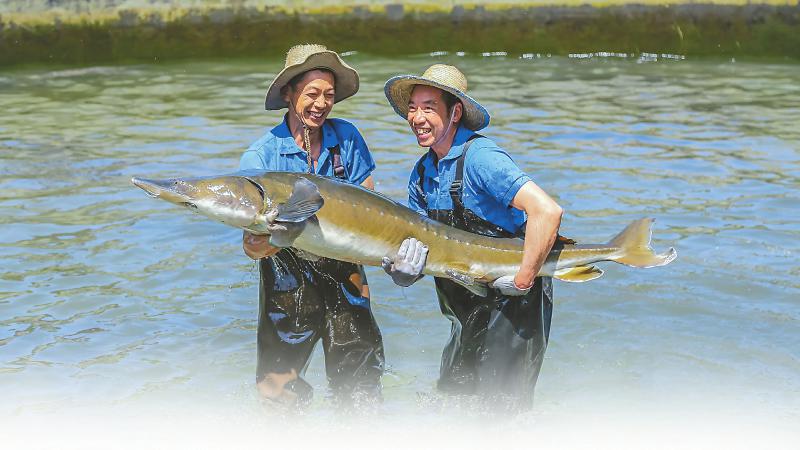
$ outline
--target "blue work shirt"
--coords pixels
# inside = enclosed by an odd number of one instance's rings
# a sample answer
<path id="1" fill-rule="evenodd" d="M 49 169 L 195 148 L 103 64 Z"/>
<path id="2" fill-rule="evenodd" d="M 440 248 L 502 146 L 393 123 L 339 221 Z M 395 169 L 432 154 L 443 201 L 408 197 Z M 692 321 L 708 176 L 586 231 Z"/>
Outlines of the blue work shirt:
<path id="1" fill-rule="evenodd" d="M 375 163 L 361 134 L 353 124 L 341 119 L 328 118 L 322 125 L 322 143 L 315 174 L 334 177 L 333 159 L 330 149 L 339 144 L 341 161 L 345 171 L 345 179 L 354 184 L 360 184 L 369 177 L 375 167 Z M 293 172 L 311 172 L 308 165 L 307 152 L 298 146 L 289 129 L 286 116 L 283 121 L 251 145 L 242 156 L 240 162 L 240 170 L 271 170 Z"/>
<path id="2" fill-rule="evenodd" d="M 524 212 L 509 205 L 523 185 L 532 180 L 516 164 L 507 153 L 488 138 L 477 138 L 472 141 L 464 163 L 462 202 L 465 208 L 471 210 L 481 218 L 501 227 L 511 233 L 517 233 L 524 225 L 526 218 Z M 419 176 L 416 165 L 410 177 L 408 188 L 409 196 L 409 207 L 425 215 L 427 210 L 453 210 L 453 205 L 449 189 L 455 177 L 457 158 L 463 154 L 464 145 L 470 137 L 476 133 L 460 125 L 448 154 L 439 161 L 432 149 L 423 157 L 424 177 L 422 184 L 423 195 L 418 192 Z"/>

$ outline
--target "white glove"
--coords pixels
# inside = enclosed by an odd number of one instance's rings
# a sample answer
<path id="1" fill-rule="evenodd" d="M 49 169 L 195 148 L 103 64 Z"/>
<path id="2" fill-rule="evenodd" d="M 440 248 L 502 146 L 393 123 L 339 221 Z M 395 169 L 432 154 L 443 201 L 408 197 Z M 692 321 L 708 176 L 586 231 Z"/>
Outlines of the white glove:
<path id="1" fill-rule="evenodd" d="M 410 286 L 415 282 L 422 277 L 422 272 L 425 266 L 428 251 L 428 247 L 414 238 L 406 238 L 402 243 L 394 259 L 385 256 L 382 260 L 382 266 L 386 273 L 390 275 L 395 284 L 404 287 Z"/>
<path id="2" fill-rule="evenodd" d="M 526 294 L 530 291 L 530 287 L 525 289 L 520 289 L 514 284 L 514 275 L 507 275 L 499 278 L 492 282 L 491 287 L 497 289 L 503 294 L 509 296 L 521 296 Z"/>

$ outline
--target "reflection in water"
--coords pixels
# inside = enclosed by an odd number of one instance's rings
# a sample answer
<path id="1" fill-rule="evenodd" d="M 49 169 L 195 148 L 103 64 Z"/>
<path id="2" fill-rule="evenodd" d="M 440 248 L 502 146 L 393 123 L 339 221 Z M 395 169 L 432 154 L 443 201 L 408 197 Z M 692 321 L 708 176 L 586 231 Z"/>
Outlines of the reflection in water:
<path id="1" fill-rule="evenodd" d="M 585 285 L 557 284 L 552 337 L 537 391 L 537 414 L 584 411 L 597 405 L 682 405 L 700 395 L 724 405 L 750 405 L 797 417 L 800 404 L 799 208 L 800 176 L 800 74 L 795 66 L 705 62 L 493 57 L 489 59 L 444 55 L 436 59 L 458 64 L 470 78 L 470 91 L 494 116 L 488 132 L 566 209 L 562 233 L 589 242 L 605 240 L 634 218 L 656 216 L 655 247 L 676 246 L 682 257 L 668 267 L 646 272 L 608 266 L 606 277 Z M 281 117 L 261 110 L 264 86 L 282 62 L 216 62 L 145 66 L 100 67 L 49 72 L 29 70 L 4 73 L 0 85 L 0 261 L 0 391 L 3 413 L 41 412 L 95 404 L 203 404 L 258 411 L 254 388 L 257 271 L 241 251 L 240 232 L 147 198 L 129 183 L 130 176 L 161 177 L 216 174 L 235 170 L 242 150 Z M 433 391 L 441 352 L 449 327 L 438 311 L 430 279 L 403 291 L 371 268 L 375 315 L 383 330 L 389 369 L 383 381 L 388 412 L 443 411 Z M 355 120 L 377 158 L 376 189 L 404 202 L 406 176 L 420 151 L 404 122 L 391 111 L 382 93 L 383 81 L 398 73 L 419 73 L 435 59 L 428 56 L 389 61 L 355 54 L 348 59 L 363 74 L 360 94 L 336 107 L 333 115 Z M 319 357 L 309 369 L 309 379 L 321 393 L 326 385 Z M 325 418 L 326 400 L 319 396 L 315 408 Z"/>

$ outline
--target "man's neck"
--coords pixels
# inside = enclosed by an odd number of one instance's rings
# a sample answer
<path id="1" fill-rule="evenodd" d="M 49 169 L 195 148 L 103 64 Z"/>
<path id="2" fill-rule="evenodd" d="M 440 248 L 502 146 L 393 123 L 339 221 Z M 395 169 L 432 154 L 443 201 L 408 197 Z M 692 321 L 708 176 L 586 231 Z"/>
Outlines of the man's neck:
<path id="1" fill-rule="evenodd" d="M 456 130 L 453 130 L 445 137 L 439 142 L 433 145 L 431 148 L 436 155 L 438 160 L 440 160 L 446 156 L 449 152 L 452 147 L 455 138 Z"/>
<path id="2" fill-rule="evenodd" d="M 306 150 L 304 142 L 304 125 L 295 115 L 294 117 L 290 111 L 287 116 L 287 122 L 290 132 L 298 146 L 302 149 Z M 312 157 L 317 156 L 314 154 L 319 154 L 320 141 L 321 137 L 321 127 L 316 128 L 308 127 Z"/>

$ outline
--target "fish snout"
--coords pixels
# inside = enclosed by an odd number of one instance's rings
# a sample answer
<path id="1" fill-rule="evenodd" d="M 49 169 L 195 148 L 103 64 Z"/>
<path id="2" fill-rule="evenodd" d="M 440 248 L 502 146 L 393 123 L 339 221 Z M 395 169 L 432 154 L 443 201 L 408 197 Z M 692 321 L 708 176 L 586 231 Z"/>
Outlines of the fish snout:
<path id="1" fill-rule="evenodd" d="M 193 203 L 186 193 L 182 182 L 178 179 L 173 179 L 157 180 L 132 177 L 131 183 L 147 192 L 149 196 L 162 199 L 177 204 L 182 204 Z"/>
<path id="2" fill-rule="evenodd" d="M 163 190 L 161 184 L 156 180 L 152 180 L 133 177 L 131 180 L 132 184 L 140 188 L 146 192 L 152 197 L 158 197 L 161 191 Z"/>

